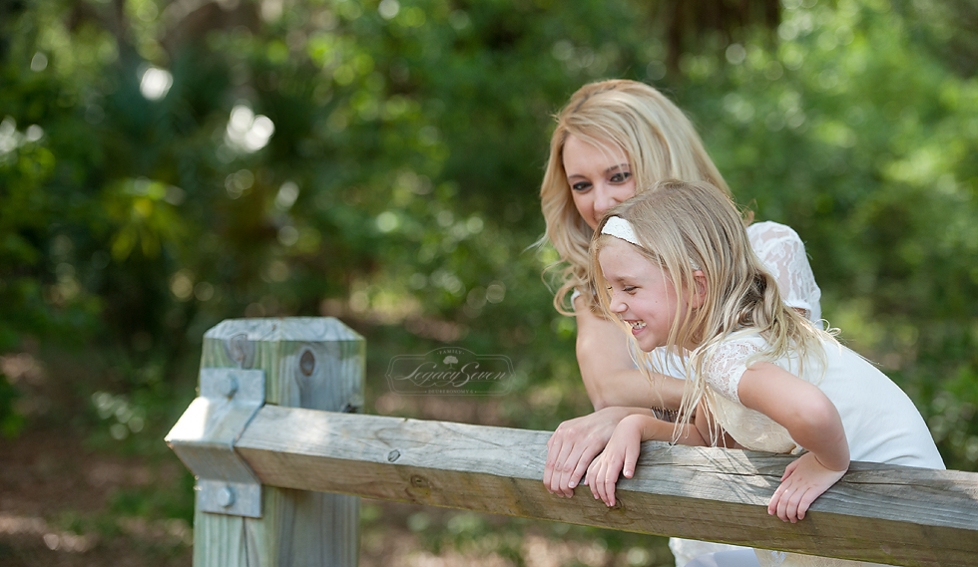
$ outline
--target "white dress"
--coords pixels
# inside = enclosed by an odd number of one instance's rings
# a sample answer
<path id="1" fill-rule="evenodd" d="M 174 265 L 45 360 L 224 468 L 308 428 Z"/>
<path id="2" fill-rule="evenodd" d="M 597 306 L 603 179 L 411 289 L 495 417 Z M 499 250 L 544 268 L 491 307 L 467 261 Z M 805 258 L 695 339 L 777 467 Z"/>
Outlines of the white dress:
<path id="1" fill-rule="evenodd" d="M 822 366 L 813 358 L 800 365 L 797 357 L 786 357 L 771 362 L 818 387 L 835 405 L 841 417 L 849 447 L 851 460 L 940 469 L 944 469 L 944 464 L 925 422 L 908 396 L 873 364 L 844 346 L 825 339 L 823 346 L 827 362 Z M 784 428 L 766 416 L 742 405 L 738 395 L 739 382 L 745 370 L 755 361 L 751 359 L 767 347 L 766 341 L 753 330 L 745 330 L 732 335 L 719 344 L 710 359 L 706 361 L 703 378 L 709 402 L 719 425 L 739 443 L 750 450 L 784 453 L 802 450 Z M 873 564 L 867 563 L 756 549 L 755 552 L 762 567 L 853 567 Z"/>
<path id="2" fill-rule="evenodd" d="M 750 224 L 746 230 L 751 247 L 764 266 L 776 280 L 784 303 L 790 307 L 801 310 L 818 328 L 822 328 L 820 301 L 821 292 L 816 283 L 802 240 L 792 228 L 775 222 L 768 221 Z M 670 537 L 669 546 L 675 557 L 675 567 L 682 567 L 693 558 L 702 554 L 746 548 L 726 544 Z M 666 355 L 667 360 L 657 366 L 661 370 L 666 369 L 668 375 L 681 378 L 685 377 L 682 365 L 673 357 Z"/>

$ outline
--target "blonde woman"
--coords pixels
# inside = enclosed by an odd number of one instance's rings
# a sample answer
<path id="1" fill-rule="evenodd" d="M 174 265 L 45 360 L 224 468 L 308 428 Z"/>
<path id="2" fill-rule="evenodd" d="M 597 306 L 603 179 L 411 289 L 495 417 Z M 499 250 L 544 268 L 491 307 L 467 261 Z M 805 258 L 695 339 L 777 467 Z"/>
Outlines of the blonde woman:
<path id="1" fill-rule="evenodd" d="M 595 228 L 609 209 L 635 195 L 638 188 L 652 187 L 656 180 L 671 178 L 708 182 L 723 196 L 731 193 L 689 120 L 676 105 L 651 86 L 634 81 L 616 80 L 588 84 L 575 92 L 558 116 L 541 190 L 541 203 L 547 226 L 546 238 L 556 249 L 564 266 L 554 302 L 558 310 L 577 319 L 577 356 L 585 388 L 596 412 L 562 423 L 549 441 L 544 483 L 551 492 L 570 498 L 592 460 L 604 449 L 617 423 L 627 415 L 677 410 L 683 393 L 682 369 L 675 363 L 664 373 L 654 373 L 647 379 L 634 364 L 627 336 L 617 324 L 596 312 L 597 302 L 587 280 L 588 245 Z M 778 282 L 785 303 L 815 322 L 820 321 L 820 295 L 800 238 L 790 227 L 765 221 L 748 226 L 751 245 Z M 670 542 L 678 567 L 682 567 L 690 557 L 730 547 L 673 538 Z"/>
<path id="2" fill-rule="evenodd" d="M 745 449 L 801 455 L 788 465 L 768 506 L 768 513 L 793 523 L 804 520 L 809 505 L 843 476 L 852 460 L 941 469 L 945 467 L 927 426 L 911 400 L 872 364 L 783 304 L 777 283 L 753 253 L 739 213 L 730 200 L 709 183 L 668 181 L 612 210 L 600 225 L 591 247 L 592 272 L 603 312 L 631 334 L 633 343 L 645 354 L 661 349 L 686 356 L 687 380 L 678 422 L 670 423 L 639 413 L 621 419 L 603 453 L 588 467 L 587 483 L 594 495 L 611 507 L 615 502 L 615 485 L 620 475 L 633 476 L 642 441 L 659 440 L 694 445 L 717 445 L 721 429 Z M 857 567 L 867 563 L 761 550 L 754 551 L 761 567 Z M 716 420 L 716 427 L 703 425 L 705 412 Z M 641 367 L 656 368 L 659 359 L 651 357 Z"/>

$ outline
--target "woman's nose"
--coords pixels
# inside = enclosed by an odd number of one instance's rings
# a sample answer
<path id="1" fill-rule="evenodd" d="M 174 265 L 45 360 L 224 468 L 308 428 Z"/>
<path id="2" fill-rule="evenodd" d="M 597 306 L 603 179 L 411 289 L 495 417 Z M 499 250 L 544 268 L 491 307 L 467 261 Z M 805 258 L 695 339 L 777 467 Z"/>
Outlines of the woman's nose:
<path id="1" fill-rule="evenodd" d="M 599 185 L 597 188 L 594 208 L 599 219 L 603 217 L 606 212 L 621 203 L 622 201 L 616 191 L 604 185 Z"/>

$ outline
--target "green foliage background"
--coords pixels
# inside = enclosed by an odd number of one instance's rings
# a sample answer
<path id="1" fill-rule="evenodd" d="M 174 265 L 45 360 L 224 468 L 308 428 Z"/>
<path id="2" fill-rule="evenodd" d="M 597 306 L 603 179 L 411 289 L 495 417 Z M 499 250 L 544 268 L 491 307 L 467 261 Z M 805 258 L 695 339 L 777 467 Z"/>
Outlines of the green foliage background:
<path id="1" fill-rule="evenodd" d="M 513 393 L 454 418 L 546 429 L 589 410 L 573 356 L 574 321 L 556 314 L 541 270 L 556 259 L 553 250 L 533 246 L 544 230 L 537 197 L 554 113 L 574 90 L 587 81 L 618 76 L 650 82 L 669 94 L 692 118 L 738 199 L 765 218 L 792 225 L 805 240 L 823 296 L 823 314 L 857 350 L 877 362 L 911 395 L 928 421 L 949 468 L 978 471 L 978 160 L 978 82 L 975 78 L 974 9 L 968 2 L 919 2 L 781 0 L 778 23 L 688 30 L 678 53 L 662 14 L 635 0 L 581 1 L 346 0 L 183 2 L 151 0 L 32 0 L 0 3 L 0 348 L 7 377 L 0 377 L 0 427 L 8 437 L 41 426 L 81 428 L 96 441 L 164 459 L 163 435 L 192 397 L 202 332 L 227 317 L 337 315 L 368 338 L 368 411 L 428 416 L 430 408 L 390 397 L 382 376 L 390 357 L 450 344 L 511 357 L 517 369 Z M 49 369 L 46 388 L 17 376 L 24 355 Z"/>

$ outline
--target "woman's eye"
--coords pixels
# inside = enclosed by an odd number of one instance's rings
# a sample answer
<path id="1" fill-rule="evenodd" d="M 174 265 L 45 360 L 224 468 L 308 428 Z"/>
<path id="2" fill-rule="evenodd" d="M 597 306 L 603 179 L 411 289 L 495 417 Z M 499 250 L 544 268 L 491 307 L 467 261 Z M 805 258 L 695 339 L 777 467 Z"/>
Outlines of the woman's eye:
<path id="1" fill-rule="evenodd" d="M 582 192 L 586 191 L 591 188 L 591 184 L 587 182 L 580 182 L 571 185 L 572 190 L 576 192 Z"/>
<path id="2" fill-rule="evenodd" d="M 631 176 L 630 172 L 621 172 L 613 174 L 611 178 L 611 182 L 616 183 L 622 183 L 629 179 Z"/>

